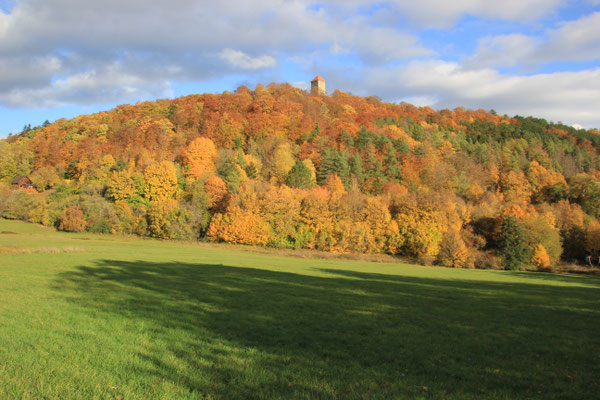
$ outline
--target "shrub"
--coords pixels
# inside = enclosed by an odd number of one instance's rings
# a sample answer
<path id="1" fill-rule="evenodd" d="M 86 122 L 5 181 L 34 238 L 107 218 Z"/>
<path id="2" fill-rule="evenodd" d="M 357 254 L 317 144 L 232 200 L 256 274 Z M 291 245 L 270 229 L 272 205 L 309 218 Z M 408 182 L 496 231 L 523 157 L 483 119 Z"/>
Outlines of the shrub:
<path id="1" fill-rule="evenodd" d="M 79 232 L 84 231 L 86 224 L 83 213 L 81 207 L 75 206 L 69 206 L 65 211 L 59 218 L 59 222 L 58 229 L 63 231 L 74 232 Z"/>
<path id="2" fill-rule="evenodd" d="M 533 262 L 537 267 L 539 271 L 550 271 L 551 267 L 550 258 L 546 250 L 542 244 L 539 244 L 535 246 L 533 258 Z"/>
<path id="3" fill-rule="evenodd" d="M 486 251 L 474 249 L 472 249 L 473 254 L 474 258 L 474 264 L 475 268 L 480 269 L 485 269 L 500 270 L 504 268 L 503 266 L 502 259 L 490 251 Z"/>
<path id="4" fill-rule="evenodd" d="M 445 234 L 441 244 L 440 251 L 438 255 L 438 259 L 441 265 L 456 268 L 473 268 L 474 266 L 473 260 L 460 234 L 455 230 L 450 230 Z"/>

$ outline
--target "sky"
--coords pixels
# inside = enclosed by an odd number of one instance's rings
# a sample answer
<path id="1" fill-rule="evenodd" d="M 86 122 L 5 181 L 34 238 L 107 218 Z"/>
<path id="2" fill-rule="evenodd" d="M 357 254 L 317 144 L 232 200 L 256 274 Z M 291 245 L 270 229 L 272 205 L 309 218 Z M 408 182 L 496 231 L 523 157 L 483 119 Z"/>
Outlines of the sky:
<path id="1" fill-rule="evenodd" d="M 218 0 L 0 0 L 0 138 L 21 131 L 24 126 L 110 109 L 119 104 L 198 93 L 232 91 L 243 84 L 253 89 L 257 83 L 286 82 L 306 90 L 317 73 L 326 79 L 328 92 L 339 90 L 359 95 L 375 95 L 388 102 L 407 102 L 436 109 L 460 107 L 494 109 L 500 114 L 534 116 L 585 128 L 600 128 L 600 0 L 505 0 L 499 3 L 486 0 L 393 0 L 376 2 L 365 0 Z"/>

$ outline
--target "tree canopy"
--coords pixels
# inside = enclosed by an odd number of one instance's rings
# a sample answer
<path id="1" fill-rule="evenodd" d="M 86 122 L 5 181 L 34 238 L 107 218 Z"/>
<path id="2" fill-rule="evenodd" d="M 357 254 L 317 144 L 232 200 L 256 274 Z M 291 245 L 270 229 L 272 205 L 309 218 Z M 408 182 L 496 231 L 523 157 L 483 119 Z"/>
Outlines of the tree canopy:
<path id="1" fill-rule="evenodd" d="M 273 84 L 252 90 L 242 87 L 232 93 L 195 95 L 119 106 L 112 110 L 31 127 L 0 142 L 0 216 L 53 225 L 61 229 L 132 233 L 157 237 L 210 240 L 281 247 L 318 249 L 328 251 L 399 254 L 453 267 L 518 268 L 529 265 L 545 270 L 564 259 L 570 261 L 598 254 L 597 236 L 600 213 L 600 131 L 575 128 L 531 117 L 507 117 L 481 110 L 433 110 L 429 107 L 384 103 L 373 97 L 361 97 L 338 91 L 329 96 L 316 97 L 286 84 Z M 16 190 L 9 185 L 16 175 L 29 175 L 37 190 Z"/>

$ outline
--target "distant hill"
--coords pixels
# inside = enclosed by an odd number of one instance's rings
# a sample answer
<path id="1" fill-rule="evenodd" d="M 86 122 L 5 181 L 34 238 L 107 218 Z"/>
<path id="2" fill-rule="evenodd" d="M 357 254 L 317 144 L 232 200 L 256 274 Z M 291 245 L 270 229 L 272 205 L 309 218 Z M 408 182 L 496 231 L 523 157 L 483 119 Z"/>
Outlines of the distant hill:
<path id="1" fill-rule="evenodd" d="M 59 229 L 114 233 L 122 232 L 165 238 L 187 238 L 290 248 L 313 248 L 327 251 L 398 254 L 454 267 L 509 268 L 554 268 L 563 261 L 597 262 L 600 249 L 600 164 L 599 160 L 600 132 L 546 122 L 539 118 L 499 116 L 484 110 L 442 110 L 381 102 L 377 97 L 361 97 L 338 91 L 329 96 L 313 96 L 288 84 L 272 85 L 251 90 L 242 86 L 233 93 L 194 95 L 174 99 L 119 106 L 112 110 L 33 127 L 0 142 L 0 216 L 54 225 Z M 18 190 L 9 184 L 18 175 L 29 176 L 37 190 Z"/>

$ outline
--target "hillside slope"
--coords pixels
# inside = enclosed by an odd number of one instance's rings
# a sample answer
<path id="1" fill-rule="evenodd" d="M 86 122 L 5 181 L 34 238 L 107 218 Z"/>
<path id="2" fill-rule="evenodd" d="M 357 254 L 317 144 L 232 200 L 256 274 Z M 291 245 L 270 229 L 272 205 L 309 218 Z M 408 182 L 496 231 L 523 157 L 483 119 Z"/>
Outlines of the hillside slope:
<path id="1" fill-rule="evenodd" d="M 120 106 L 110 111 L 44 124 L 0 142 L 0 216 L 54 225 L 64 231 L 121 232 L 165 238 L 189 238 L 290 248 L 312 248 L 329 251 L 400 254 L 455 267 L 518 268 L 528 265 L 549 270 L 562 259 L 597 262 L 600 245 L 600 164 L 599 160 L 600 134 L 597 130 L 580 130 L 534 118 L 500 116 L 481 110 L 440 110 L 385 103 L 373 97 L 364 98 L 337 91 L 331 96 L 316 97 L 286 84 L 250 89 L 242 86 L 233 93 L 193 95 L 175 99 Z M 28 175 L 36 189 L 16 190 L 8 185 L 18 175 Z"/>

